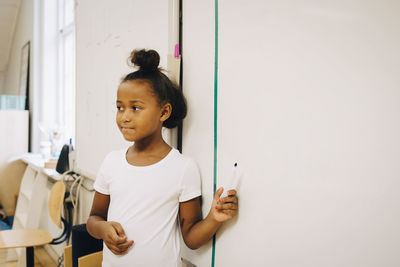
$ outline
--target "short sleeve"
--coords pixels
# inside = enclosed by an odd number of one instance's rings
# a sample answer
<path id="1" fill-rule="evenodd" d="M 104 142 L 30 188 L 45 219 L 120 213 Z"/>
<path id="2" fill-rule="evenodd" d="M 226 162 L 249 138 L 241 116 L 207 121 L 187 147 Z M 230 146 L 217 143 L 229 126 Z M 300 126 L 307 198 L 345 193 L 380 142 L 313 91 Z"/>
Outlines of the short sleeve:
<path id="1" fill-rule="evenodd" d="M 201 182 L 200 173 L 198 168 L 195 162 L 191 159 L 189 159 L 186 165 L 183 175 L 181 185 L 181 193 L 179 198 L 179 202 L 184 202 L 192 199 L 201 195 Z"/>
<path id="2" fill-rule="evenodd" d="M 105 173 L 105 167 L 106 161 L 104 160 L 96 176 L 96 179 L 94 184 L 93 187 L 96 191 L 102 194 L 109 195 L 110 195 L 109 183 L 107 181 Z"/>

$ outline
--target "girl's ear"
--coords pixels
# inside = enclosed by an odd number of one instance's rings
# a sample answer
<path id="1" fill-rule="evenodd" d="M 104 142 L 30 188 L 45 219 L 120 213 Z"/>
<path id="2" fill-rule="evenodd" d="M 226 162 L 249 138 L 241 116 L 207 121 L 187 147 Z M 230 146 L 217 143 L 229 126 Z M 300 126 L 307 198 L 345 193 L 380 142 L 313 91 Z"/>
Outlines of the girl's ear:
<path id="1" fill-rule="evenodd" d="M 172 111 L 172 107 L 170 103 L 166 103 L 162 108 L 161 112 L 161 116 L 160 121 L 163 122 L 167 120 L 170 116 Z"/>

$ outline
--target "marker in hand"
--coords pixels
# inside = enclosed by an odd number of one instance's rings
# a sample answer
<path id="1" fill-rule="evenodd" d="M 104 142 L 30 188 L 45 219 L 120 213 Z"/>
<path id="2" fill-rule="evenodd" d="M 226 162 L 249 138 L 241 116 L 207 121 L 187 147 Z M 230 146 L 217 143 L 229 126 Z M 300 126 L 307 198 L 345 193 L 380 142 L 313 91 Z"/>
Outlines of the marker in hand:
<path id="1" fill-rule="evenodd" d="M 223 198 L 228 196 L 227 192 L 232 189 L 237 190 L 237 188 L 239 184 L 242 173 L 241 173 L 237 163 L 235 163 L 233 167 L 231 179 L 229 180 L 230 184 L 223 189 L 225 189 L 220 198 Z"/>

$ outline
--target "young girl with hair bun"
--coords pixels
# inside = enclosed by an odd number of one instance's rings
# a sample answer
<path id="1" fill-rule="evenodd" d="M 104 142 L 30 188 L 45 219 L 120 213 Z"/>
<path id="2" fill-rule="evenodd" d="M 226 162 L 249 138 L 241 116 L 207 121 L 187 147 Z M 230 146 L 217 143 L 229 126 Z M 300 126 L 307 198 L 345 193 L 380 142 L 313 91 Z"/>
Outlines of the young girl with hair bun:
<path id="1" fill-rule="evenodd" d="M 199 170 L 194 161 L 168 145 L 163 139 L 161 133 L 162 127 L 174 128 L 185 118 L 187 110 L 186 102 L 181 90 L 158 67 L 160 59 L 159 54 L 153 50 L 134 50 L 131 54 L 130 61 L 140 69 L 125 76 L 118 87 L 116 103 L 117 111 L 116 122 L 124 138 L 133 143 L 129 147 L 109 153 L 105 158 L 98 172 L 94 186 L 96 191 L 87 225 L 88 233 L 98 239 L 103 239 L 105 245 L 103 251 L 103 266 L 130 266 L 154 266 L 171 267 L 181 266 L 180 253 L 180 231 L 186 245 L 192 249 L 198 248 L 210 240 L 222 223 L 236 216 L 238 211 L 238 202 L 235 189 L 228 191 L 228 196 L 220 199 L 224 188 L 219 188 L 215 195 L 208 215 L 203 220 L 201 209 L 201 183 Z"/>

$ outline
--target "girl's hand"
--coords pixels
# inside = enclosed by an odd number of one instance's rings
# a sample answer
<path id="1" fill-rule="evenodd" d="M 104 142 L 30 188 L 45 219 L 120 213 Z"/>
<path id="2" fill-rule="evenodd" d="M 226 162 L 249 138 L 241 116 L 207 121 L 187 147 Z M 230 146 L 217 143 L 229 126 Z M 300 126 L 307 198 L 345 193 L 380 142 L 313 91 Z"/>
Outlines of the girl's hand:
<path id="1" fill-rule="evenodd" d="M 220 197 L 223 192 L 223 188 L 222 187 L 217 190 L 217 191 L 214 197 L 210 213 L 215 220 L 219 222 L 223 222 L 228 220 L 236 216 L 238 212 L 238 200 L 236 196 L 236 190 L 229 190 L 228 192 L 228 196 L 224 198 L 220 199 Z"/>
<path id="2" fill-rule="evenodd" d="M 134 241 L 130 240 L 128 241 L 124 231 L 120 223 L 111 221 L 104 221 L 102 227 L 103 236 L 103 240 L 106 245 L 110 250 L 110 251 L 116 255 L 123 255 L 127 253 L 129 248 L 133 245 Z"/>

